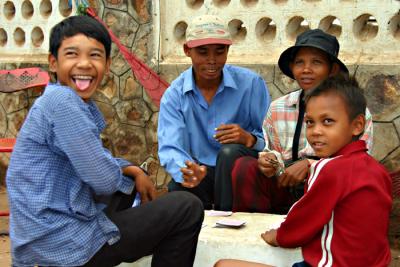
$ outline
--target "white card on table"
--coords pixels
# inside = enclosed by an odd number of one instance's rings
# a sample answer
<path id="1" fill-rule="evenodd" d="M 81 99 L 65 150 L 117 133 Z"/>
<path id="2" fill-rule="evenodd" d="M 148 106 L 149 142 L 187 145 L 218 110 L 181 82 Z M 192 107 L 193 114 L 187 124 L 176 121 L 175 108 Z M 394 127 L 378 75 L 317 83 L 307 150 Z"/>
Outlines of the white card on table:
<path id="1" fill-rule="evenodd" d="M 230 216 L 232 215 L 232 211 L 224 211 L 212 210 L 208 210 L 210 211 L 206 211 L 206 215 L 209 216 L 224 216 L 222 217 Z"/>
<path id="2" fill-rule="evenodd" d="M 235 219 L 231 219 L 226 218 L 216 221 L 215 227 L 226 227 L 235 228 L 239 228 L 245 225 L 246 222 L 242 220 Z"/>

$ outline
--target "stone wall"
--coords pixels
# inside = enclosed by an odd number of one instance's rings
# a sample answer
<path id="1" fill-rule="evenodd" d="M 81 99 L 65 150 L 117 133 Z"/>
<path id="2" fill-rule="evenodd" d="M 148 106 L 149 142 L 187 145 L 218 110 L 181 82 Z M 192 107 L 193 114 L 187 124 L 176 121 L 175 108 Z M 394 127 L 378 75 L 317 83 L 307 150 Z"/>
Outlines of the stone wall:
<path id="1" fill-rule="evenodd" d="M 265 1 L 249 0 L 207 0 L 203 1 L 189 0 L 148 1 L 144 0 L 90 0 L 90 4 L 121 41 L 128 48 L 169 82 L 176 78 L 178 74 L 189 66 L 189 60 L 183 55 L 181 46 L 187 23 L 192 16 L 203 13 L 220 14 L 229 23 L 235 37 L 235 41 L 230 52 L 229 63 L 238 64 L 248 67 L 261 74 L 265 79 L 274 99 L 298 87 L 294 82 L 282 74 L 276 64 L 280 52 L 293 43 L 295 35 L 307 28 L 320 27 L 338 36 L 343 48 L 341 57 L 348 65 L 350 70 L 360 81 L 365 91 L 374 121 L 374 156 L 392 170 L 400 167 L 400 70 L 398 50 L 399 42 L 399 20 L 397 12 L 400 7 L 400 1 L 369 1 L 361 6 L 358 1 L 344 0 Z M 109 124 L 103 135 L 104 143 L 115 155 L 123 157 L 137 164 L 147 163 L 151 177 L 159 188 L 163 187 L 170 178 L 158 164 L 156 131 L 158 114 L 158 107 L 152 103 L 143 87 L 136 80 L 129 65 L 120 53 L 117 47 L 113 44 L 111 73 L 104 80 L 101 88 L 94 97 Z M 19 46 L 12 41 L 15 21 L 0 29 L 0 69 L 10 69 L 36 65 L 46 68 L 45 42 L 32 50 L 29 45 Z M 37 88 L 9 94 L 0 93 L 0 135 L 7 137 L 16 136 L 29 108 L 41 90 Z M 5 6 L 10 7 L 11 3 L 15 3 L 15 16 L 23 21 L 22 5 L 28 1 L 11 0 L 0 3 L 0 18 L 3 22 Z M 60 10 L 59 5 L 65 9 L 65 1 L 43 0 L 48 8 L 50 2 L 55 10 Z M 47 21 L 41 18 L 36 21 L 43 31 L 43 38 L 47 38 Z M 8 162 L 8 155 L 3 153 L 0 157 L 0 164 L 6 166 Z M 40 2 L 32 1 L 34 19 L 36 8 L 40 11 Z M 31 55 L 35 50 L 40 56 L 33 61 Z M 359 24 L 352 22 L 358 19 L 364 22 Z M 23 30 L 28 20 L 19 27 Z M 5 34 L 9 39 L 4 41 Z M 304 18 L 293 21 L 297 17 Z M 71 15 L 76 11 L 72 8 Z"/>

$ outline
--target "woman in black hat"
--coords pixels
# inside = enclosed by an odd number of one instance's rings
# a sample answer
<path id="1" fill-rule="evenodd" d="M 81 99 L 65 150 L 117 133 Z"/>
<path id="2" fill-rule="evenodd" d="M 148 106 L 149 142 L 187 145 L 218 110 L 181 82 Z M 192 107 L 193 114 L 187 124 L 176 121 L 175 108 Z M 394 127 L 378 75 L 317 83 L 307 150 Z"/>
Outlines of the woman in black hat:
<path id="1" fill-rule="evenodd" d="M 331 76 L 340 75 L 348 76 L 349 72 L 347 68 L 338 57 L 339 49 L 339 44 L 335 36 L 326 33 L 319 29 L 305 31 L 297 37 L 295 45 L 287 49 L 281 54 L 278 64 L 282 72 L 289 77 L 297 81 L 300 89 L 279 98 L 272 102 L 269 109 L 263 125 L 265 135 L 266 145 L 264 152 L 260 152 L 258 160 L 248 157 L 242 157 L 236 161 L 232 174 L 233 196 L 233 211 L 259 212 L 270 213 L 286 213 L 292 204 L 303 195 L 303 182 L 307 177 L 309 164 L 315 154 L 305 137 L 305 126 L 303 122 L 304 108 L 303 97 L 304 93 L 314 88 L 327 78 Z M 366 115 L 367 123 L 362 139 L 367 141 L 367 146 L 371 150 L 372 142 L 372 118 L 367 108 Z"/>

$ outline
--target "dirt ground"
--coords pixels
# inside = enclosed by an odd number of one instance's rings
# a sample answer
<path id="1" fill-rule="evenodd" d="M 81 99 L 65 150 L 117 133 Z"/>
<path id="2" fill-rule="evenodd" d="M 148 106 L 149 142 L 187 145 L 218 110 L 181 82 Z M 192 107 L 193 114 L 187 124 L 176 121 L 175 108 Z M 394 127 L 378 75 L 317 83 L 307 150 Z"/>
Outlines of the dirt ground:
<path id="1" fill-rule="evenodd" d="M 8 233 L 8 216 L 0 216 L 0 267 L 5 267 L 11 265 L 10 244 Z M 6 191 L 4 187 L 0 186 L 0 212 L 8 210 L 7 197 Z M 400 267 L 400 249 L 398 250 L 392 250 L 392 262 L 389 267 Z"/>
<path id="2" fill-rule="evenodd" d="M 6 216 L 0 216 L 0 265 L 1 267 L 10 266 L 11 264 L 10 248 L 10 244 L 8 234 L 8 217 Z M 4 187 L 0 187 L 0 212 L 8 210 L 7 199 L 6 191 Z"/>

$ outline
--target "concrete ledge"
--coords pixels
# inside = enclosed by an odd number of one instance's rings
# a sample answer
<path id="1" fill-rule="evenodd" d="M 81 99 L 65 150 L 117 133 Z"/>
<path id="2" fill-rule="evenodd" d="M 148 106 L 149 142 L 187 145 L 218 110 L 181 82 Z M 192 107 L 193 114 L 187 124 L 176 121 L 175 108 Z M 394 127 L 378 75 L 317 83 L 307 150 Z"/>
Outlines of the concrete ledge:
<path id="1" fill-rule="evenodd" d="M 235 213 L 228 218 L 238 219 L 246 221 L 246 225 L 240 229 L 214 228 L 215 222 L 223 217 L 208 216 L 209 211 L 206 211 L 203 227 L 200 233 L 194 267 L 205 267 L 212 266 L 218 259 L 229 258 L 248 260 L 272 265 L 282 267 L 286 266 L 291 267 L 293 263 L 302 261 L 301 249 L 285 249 L 272 247 L 267 244 L 261 239 L 260 234 L 271 228 L 275 228 L 284 218 L 285 216 L 279 215 L 252 213 Z M 118 267 L 146 267 L 151 266 L 151 256 L 142 258 L 142 259 L 134 263 L 123 263 Z"/>

